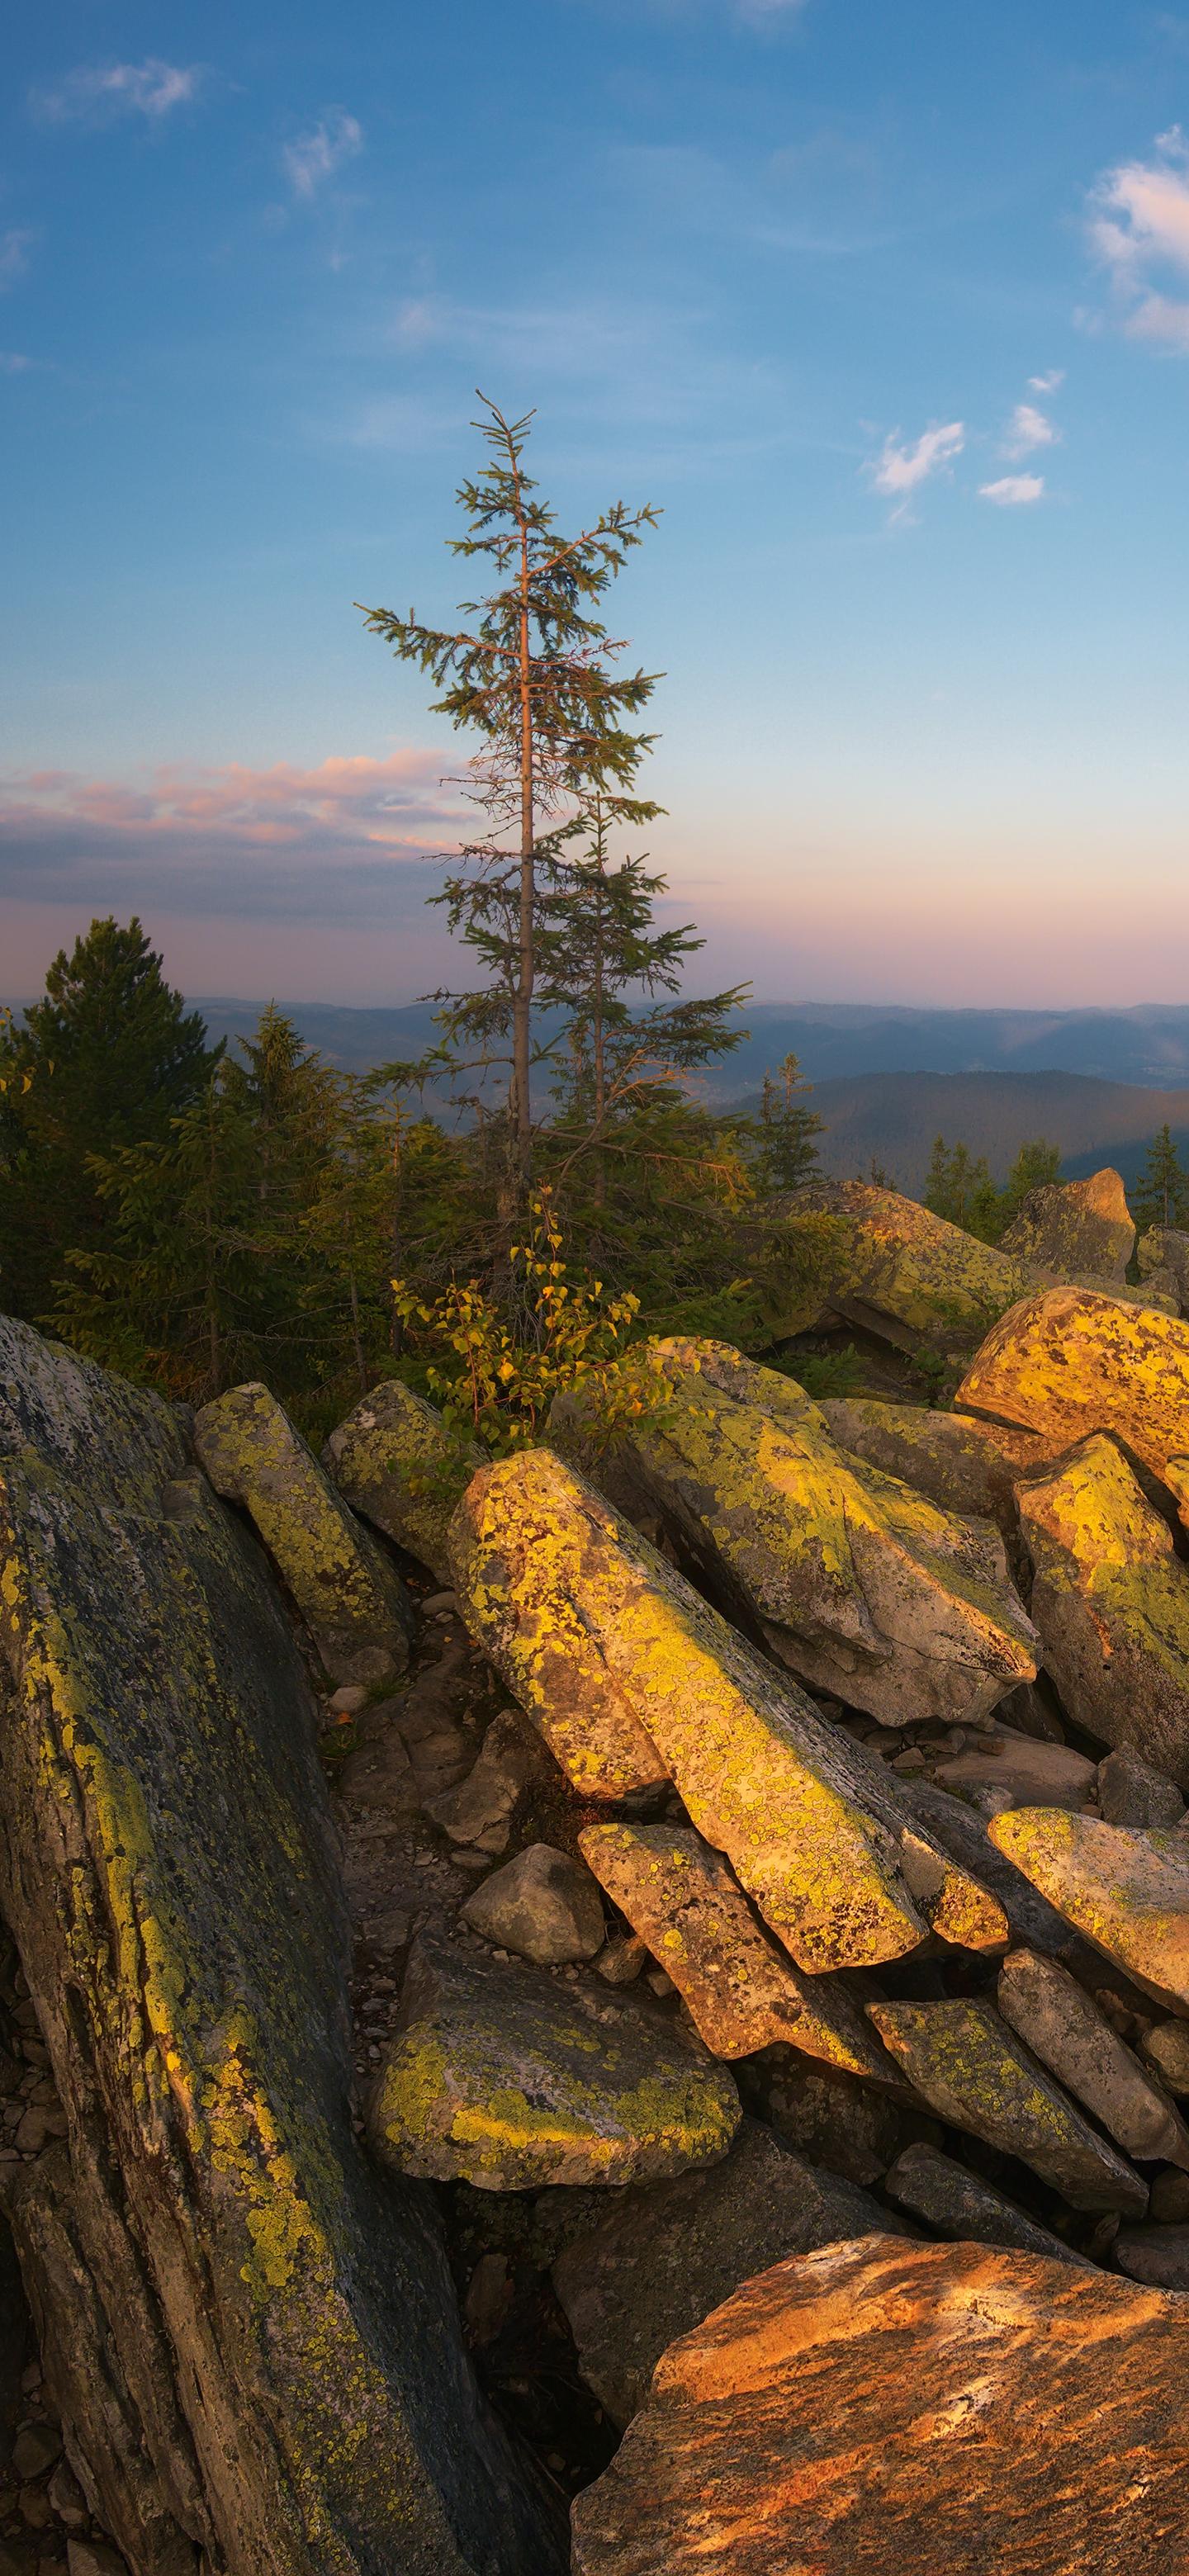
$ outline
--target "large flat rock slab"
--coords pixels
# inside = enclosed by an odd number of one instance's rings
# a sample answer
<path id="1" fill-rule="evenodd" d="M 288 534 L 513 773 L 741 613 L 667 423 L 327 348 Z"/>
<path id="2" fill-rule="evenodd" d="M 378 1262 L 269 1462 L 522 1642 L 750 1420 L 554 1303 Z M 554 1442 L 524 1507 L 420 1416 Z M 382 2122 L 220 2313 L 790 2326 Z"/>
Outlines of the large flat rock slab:
<path id="1" fill-rule="evenodd" d="M 901 1194 L 859 1181 L 819 1180 L 784 1203 L 791 1219 L 808 1212 L 830 1216 L 839 1228 L 839 1254 L 828 1292 L 830 1309 L 908 1351 L 927 1344 L 948 1350 L 971 1350 L 1008 1306 L 1026 1294 L 1032 1278 L 1027 1265 L 982 1242 Z M 799 1316 L 785 1329 L 800 1330 Z"/>
<path id="2" fill-rule="evenodd" d="M 1094 1431 L 1112 1434 L 1131 1457 L 1180 1499 L 1179 1460 L 1189 1459 L 1189 1323 L 1082 1287 L 1063 1287 L 1023 1299 L 995 1325 L 971 1362 L 954 1397 L 955 1410 L 1021 1429 L 1043 1443 L 1045 1455 L 1053 1459 Z"/>
<path id="3" fill-rule="evenodd" d="M 103 2412 L 76 2428 L 130 2563 L 162 2576 L 203 2562 L 237 2576 L 370 2576 L 389 2566 L 413 2576 L 554 2576 L 556 2544 L 504 2437 L 485 2415 L 464 2353 L 449 2273 L 428 2199 L 375 2177 L 352 2135 L 347 1987 L 350 1929 L 316 1741 L 316 1713 L 289 1620 L 256 1539 L 206 1484 L 172 1408 L 5 1322 L 0 1337 L 0 1898 L 20 1952 L 68 2124 L 69 2174 L 40 2232 L 49 2252 L 68 2238 L 81 2298 L 72 2331 L 104 2354 L 155 2489 L 157 2536 L 146 2559 L 143 2514 L 129 2495 L 115 2429 L 107 2463 L 91 2456 Z"/>
<path id="4" fill-rule="evenodd" d="M 742 2115 L 731 2076 L 659 2010 L 611 1995 L 604 1984 L 555 1981 L 543 1971 L 475 1957 L 444 1942 L 423 1937 L 411 1953 L 401 2004 L 401 2025 L 379 2068 L 367 2120 L 373 2154 L 402 2173 L 435 2180 L 463 2180 L 485 2190 L 534 2189 L 549 2185 L 621 2184 L 671 2177 L 724 2156 Z"/>
<path id="5" fill-rule="evenodd" d="M 832 2246 L 779 2264 L 753 2280 L 662 2358 L 648 2399 L 607 2472 L 573 2505 L 574 2576 L 934 2576 L 1132 2576 L 1184 2576 L 1189 2566 L 1189 2418 L 1182 2399 L 1189 2363 L 1189 2302 L 1038 2256 L 969 2246 L 910 2245 L 879 2238 Z"/>
<path id="6" fill-rule="evenodd" d="M 1020 1526 L 1034 1570 L 1030 1611 L 1044 1643 L 1044 1662 L 1070 1715 L 1094 1736 L 1115 1747 L 1128 1747 L 1182 1788 L 1189 1788 L 1189 1570 L 1177 1556 L 1168 1523 L 1147 1498 L 1115 1440 L 1097 1432 L 1080 1442 L 1052 1470 L 1024 1477 L 1018 1487 Z"/>
<path id="7" fill-rule="evenodd" d="M 899 1956 L 917 1946 L 927 1931 L 977 1950 L 1005 1944 L 1002 1910 L 909 1813 L 881 1764 L 823 1721 L 794 1683 L 781 1677 L 582 1477 L 547 1450 L 527 1450 L 485 1469 L 473 1479 L 451 1525 L 451 1561 L 459 1601 L 469 1625 L 581 1793 L 610 1803 L 666 1777 L 676 1784 L 696 1830 L 731 1860 L 736 1876 L 798 1965 L 812 1973 Z"/>
<path id="8" fill-rule="evenodd" d="M 553 2265 L 553 2282 L 577 2342 L 584 2377 L 615 2423 L 626 2424 L 644 2402 L 655 2364 L 674 2339 L 697 2325 L 744 2281 L 783 2257 L 859 2235 L 888 2232 L 888 2214 L 860 2187 L 809 2163 L 755 2122 L 745 2121 L 728 2156 L 707 2172 L 618 2194 L 603 2224 L 571 2244 Z"/>
<path id="9" fill-rule="evenodd" d="M 947 1512 L 993 1519 L 1003 1530 L 1015 1527 L 1014 1479 L 1019 1463 L 996 1446 L 992 1430 L 927 1406 L 851 1397 L 822 1399 L 819 1410 L 836 1444 L 920 1492 Z"/>
<path id="10" fill-rule="evenodd" d="M 1096 2131 L 986 2000 L 958 1998 L 942 2001 L 872 2004 L 867 2008 L 883 2042 L 921 2096 L 942 2119 L 1022 2161 L 1077 2208 L 1142 2216 L 1147 2209 L 1148 2187 L 1127 2161 Z"/>
<path id="11" fill-rule="evenodd" d="M 413 1613 L 404 1585 L 372 1536 L 355 1518 L 275 1398 L 259 1383 L 247 1383 L 214 1400 L 195 1415 L 194 1436 L 199 1458 L 217 1493 L 245 1507 L 308 1629 L 331 1680 L 340 1685 L 381 1683 L 407 1665 Z"/>

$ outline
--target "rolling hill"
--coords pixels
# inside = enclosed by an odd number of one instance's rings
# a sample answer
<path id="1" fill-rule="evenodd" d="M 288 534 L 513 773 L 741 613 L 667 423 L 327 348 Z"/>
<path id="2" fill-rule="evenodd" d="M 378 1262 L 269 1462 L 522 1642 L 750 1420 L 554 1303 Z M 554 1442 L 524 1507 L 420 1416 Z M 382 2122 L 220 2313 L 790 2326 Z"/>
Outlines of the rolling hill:
<path id="1" fill-rule="evenodd" d="M 1130 1182 L 1136 1177 L 1154 1132 L 1167 1122 L 1189 1164 L 1189 1090 L 1163 1090 L 1056 1071 L 963 1073 L 886 1072 L 820 1083 L 813 1092 L 813 1104 L 828 1130 L 818 1143 L 824 1168 L 835 1176 L 866 1175 L 873 1157 L 912 1195 L 922 1188 L 934 1139 L 940 1132 L 950 1145 L 963 1140 L 974 1155 L 985 1154 L 995 1177 L 1001 1181 L 1022 1143 L 1041 1137 L 1061 1147 L 1063 1177 L 1081 1177 L 1109 1162 Z"/>

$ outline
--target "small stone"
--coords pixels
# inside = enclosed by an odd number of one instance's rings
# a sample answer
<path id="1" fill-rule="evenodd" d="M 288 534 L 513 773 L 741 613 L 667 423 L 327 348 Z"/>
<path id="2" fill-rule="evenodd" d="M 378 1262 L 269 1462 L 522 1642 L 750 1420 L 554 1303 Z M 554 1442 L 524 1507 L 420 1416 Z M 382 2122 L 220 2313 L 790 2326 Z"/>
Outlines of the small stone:
<path id="1" fill-rule="evenodd" d="M 1170 2224 L 1120 2228 L 1113 2242 L 1113 2255 L 1116 2266 L 1130 2278 L 1158 2289 L 1183 2292 L 1189 2289 L 1189 2225 Z"/>
<path id="2" fill-rule="evenodd" d="M 649 1953 L 643 1940 L 634 1935 L 617 1933 L 611 1936 L 604 1949 L 593 1963 L 597 1974 L 612 1987 L 624 1987 L 634 1982 L 644 1969 Z"/>
<path id="3" fill-rule="evenodd" d="M 90 2521 L 89 2510 L 81 2488 L 67 2461 L 63 2458 L 59 2460 L 49 2481 L 48 2495 L 55 2516 L 68 2533 L 81 2534 L 87 2531 Z"/>
<path id="4" fill-rule="evenodd" d="M 59 2458 L 62 2450 L 61 2435 L 55 2427 L 45 2423 L 23 2425 L 16 2435 L 12 2451 L 12 2471 L 22 2485 L 43 2476 Z"/>
<path id="5" fill-rule="evenodd" d="M 32 2105 L 23 2113 L 15 2132 L 15 2144 L 23 2155 L 39 2154 L 56 2133 L 52 2114 L 42 2106 Z"/>
<path id="6" fill-rule="evenodd" d="M 18 2502 L 18 2509 L 22 2519 L 30 2529 L 39 2530 L 48 2528 L 53 2518 L 51 2505 L 45 2487 L 39 2484 L 32 2484 L 21 2487 Z"/>
<path id="7" fill-rule="evenodd" d="M 367 1704 L 368 1692 L 363 1685 L 345 1685 L 334 1692 L 328 1702 L 329 1709 L 337 1716 L 353 1716 Z"/>
<path id="8" fill-rule="evenodd" d="M 537 1842 L 487 1878 L 462 1907 L 462 1920 L 483 1938 L 543 1967 L 592 1960 L 605 1943 L 605 1925 L 602 1899 L 597 1881 L 584 1863 L 548 1845 Z"/>
<path id="9" fill-rule="evenodd" d="M 427 1617 L 434 1618 L 456 1615 L 458 1610 L 457 1596 L 453 1590 L 440 1590 L 425 1597 L 422 1603 L 423 1614 Z"/>
<path id="10" fill-rule="evenodd" d="M 1177 1825 L 1185 1813 L 1185 1801 L 1174 1783 L 1151 1766 L 1129 1747 L 1117 1747 L 1098 1766 L 1099 1806 L 1104 1820 L 1111 1824 L 1144 1828 Z"/>
<path id="11" fill-rule="evenodd" d="M 1189 2096 L 1189 2022 L 1171 2018 L 1150 2026 L 1140 2039 L 1140 2052 L 1157 2070 L 1171 2091 L 1180 2096 Z"/>
<path id="12" fill-rule="evenodd" d="M 648 1973 L 646 1981 L 653 1994 L 660 1999 L 667 1999 L 676 1991 L 673 1981 L 661 1968 L 655 1968 Z"/>
<path id="13" fill-rule="evenodd" d="M 129 2576 L 127 2563 L 121 2554 L 111 2547 L 95 2540 L 72 2538 L 67 2543 L 67 2561 L 69 2576 Z"/>
<path id="14" fill-rule="evenodd" d="M 985 1786 L 1012 1797 L 1016 1804 L 1078 1809 L 1096 1782 L 1096 1765 L 1072 1747 L 997 1726 L 995 1739 L 974 1737 L 967 1751 L 938 1765 L 936 1776 L 940 1787 L 965 1791 L 968 1787 Z"/>
<path id="15" fill-rule="evenodd" d="M 1154 2176 L 1150 2184 L 1149 2217 L 1154 2222 L 1162 2224 L 1180 2224 L 1189 2222 L 1189 2174 L 1175 2167 L 1170 2166 L 1164 2168 Z"/>

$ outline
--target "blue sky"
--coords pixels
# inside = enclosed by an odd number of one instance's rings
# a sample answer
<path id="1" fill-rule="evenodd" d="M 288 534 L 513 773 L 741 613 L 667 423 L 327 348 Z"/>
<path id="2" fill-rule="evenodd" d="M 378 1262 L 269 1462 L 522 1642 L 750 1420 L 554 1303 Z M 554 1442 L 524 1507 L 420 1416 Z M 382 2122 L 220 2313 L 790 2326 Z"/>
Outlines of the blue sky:
<path id="1" fill-rule="evenodd" d="M 1183 998 L 1189 973 L 1189 730 L 1184 563 L 1189 423 L 1189 15 L 1101 0 L 1002 0 L 993 12 L 922 0 L 449 0 L 449 6 L 81 5 L 13 11 L 0 164 L 0 401 L 10 502 L 0 793 L 0 990 L 33 990 L 53 949 L 98 910 L 140 911 L 188 989 L 369 1001 L 410 999 L 444 964 L 420 851 L 448 844 L 459 746 L 426 712 L 423 688 L 363 632 L 354 599 L 447 614 L 460 587 L 446 547 L 478 383 L 510 409 L 538 406 L 535 468 L 566 522 L 617 496 L 662 506 L 661 526 L 620 583 L 612 615 L 663 680 L 651 786 L 670 811 L 651 848 L 708 938 L 707 972 L 752 978 L 758 995 L 1053 1004 Z"/>

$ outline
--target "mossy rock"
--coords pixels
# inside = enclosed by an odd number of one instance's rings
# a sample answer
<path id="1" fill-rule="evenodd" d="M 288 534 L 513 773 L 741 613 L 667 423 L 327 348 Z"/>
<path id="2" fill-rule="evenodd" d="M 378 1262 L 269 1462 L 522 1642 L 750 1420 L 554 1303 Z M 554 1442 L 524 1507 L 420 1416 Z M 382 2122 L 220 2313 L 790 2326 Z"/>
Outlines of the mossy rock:
<path id="1" fill-rule="evenodd" d="M 1001 1238 L 1000 1251 L 1036 1270 L 1049 1271 L 1057 1280 L 1123 1287 L 1135 1244 L 1135 1227 L 1119 1172 L 1108 1167 L 1082 1181 L 1042 1184 L 1027 1194 L 1016 1217 Z"/>
<path id="2" fill-rule="evenodd" d="M 1001 1319 L 972 1360 L 954 1397 L 955 1411 L 1026 1432 L 1037 1445 L 1038 1457 L 1055 1458 L 1094 1431 L 1112 1434 L 1132 1461 L 1177 1500 L 1189 1494 L 1189 1323 L 1085 1288 L 1067 1287 L 1027 1298 Z"/>
<path id="3" fill-rule="evenodd" d="M 107 2367 L 124 2393 L 174 2537 L 146 2562 L 137 2525 L 110 2525 L 130 2562 L 170 2576 L 202 2556 L 229 2576 L 368 2576 L 395 2567 L 413 2576 L 557 2576 L 565 2560 L 552 2523 L 481 2404 L 464 2354 L 444 2252 L 427 2202 L 372 2175 L 352 2136 L 346 1987 L 351 1934 L 316 1741 L 315 1711 L 286 1610 L 255 1537 L 199 1473 L 180 1417 L 157 1396 L 130 1389 L 15 1323 L 0 1323 L 0 1900 L 32 1992 L 69 2126 L 70 2220 Z M 120 2493 L 120 2459 L 94 2460 L 95 2426 L 66 2423 L 110 2497 Z"/>
<path id="4" fill-rule="evenodd" d="M 725 2069 L 680 2034 L 671 2017 L 612 1996 L 593 1981 L 555 1982 L 545 1971 L 501 1963 L 423 1938 L 410 1957 L 402 1998 L 400 2031 L 379 2068 L 368 2117 L 373 2154 L 402 2173 L 442 2181 L 462 2180 L 489 2191 L 529 2190 L 551 2185 L 616 2185 L 671 2176 L 712 2163 L 727 2151 L 741 2116 L 737 2090 Z"/>
<path id="5" fill-rule="evenodd" d="M 450 1582 L 446 1542 L 450 1520 L 471 1473 L 484 1462 L 480 1450 L 453 1442 L 438 1411 L 399 1380 L 385 1380 L 364 1397 L 327 1440 L 322 1454 L 324 1467 L 349 1505 L 428 1568 L 442 1585 Z"/>
<path id="6" fill-rule="evenodd" d="M 911 1353 L 924 1347 L 947 1354 L 971 1351 L 1005 1310 L 1029 1290 L 1034 1278 L 1027 1264 L 980 1241 L 901 1194 L 857 1181 L 821 1180 L 780 1204 L 791 1221 L 802 1213 L 828 1215 L 840 1225 L 840 1254 L 824 1300 L 831 1312 Z M 799 1312 L 796 1319 L 771 1318 L 774 1337 L 803 1328 Z"/>
<path id="7" fill-rule="evenodd" d="M 351 1512 L 275 1398 L 259 1383 L 246 1383 L 203 1407 L 195 1418 L 194 1435 L 199 1459 L 217 1493 L 247 1509 L 317 1648 L 330 1679 L 337 1684 L 381 1685 L 407 1665 L 412 1624 L 411 1603 L 394 1567 Z"/>
<path id="8" fill-rule="evenodd" d="M 1171 2011 L 1189 2018 L 1189 1839 L 1179 1829 L 1123 1827 L 1053 1809 L 1019 1808 L 996 1815 L 987 1826 L 989 1838 L 1084 1937 L 1124 1970 L 1133 1983 Z"/>
<path id="9" fill-rule="evenodd" d="M 1189 1570 L 1177 1556 L 1167 1521 L 1146 1498 L 1114 1439 L 1093 1433 L 1049 1471 L 1025 1477 L 1018 1486 L 1021 1529 L 1034 1568 L 1031 1611 L 1043 1641 L 1045 1665 L 1071 1718 L 1111 1746 L 1126 1746 L 1183 1789 L 1189 1789 Z"/>
<path id="10" fill-rule="evenodd" d="M 1051 2076 L 1031 2056 L 988 2001 L 962 1998 L 935 2002 L 869 2004 L 868 2012 L 884 2043 L 919 2094 L 944 2121 L 1021 2160 L 1079 2209 L 1144 2215 L 1148 2187 L 1123 2156 L 1100 2137 Z"/>

